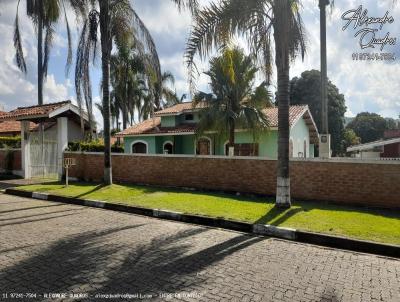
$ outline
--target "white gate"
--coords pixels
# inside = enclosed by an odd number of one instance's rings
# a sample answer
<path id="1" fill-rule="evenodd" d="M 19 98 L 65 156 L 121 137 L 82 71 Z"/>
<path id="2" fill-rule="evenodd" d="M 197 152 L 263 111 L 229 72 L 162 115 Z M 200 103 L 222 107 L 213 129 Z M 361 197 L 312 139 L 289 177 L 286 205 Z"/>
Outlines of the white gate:
<path id="1" fill-rule="evenodd" d="M 58 179 L 58 156 L 57 133 L 54 129 L 50 129 L 47 131 L 43 131 L 42 127 L 39 124 L 39 131 L 31 132 L 29 137 L 30 147 L 30 162 L 31 178 L 51 178 Z"/>

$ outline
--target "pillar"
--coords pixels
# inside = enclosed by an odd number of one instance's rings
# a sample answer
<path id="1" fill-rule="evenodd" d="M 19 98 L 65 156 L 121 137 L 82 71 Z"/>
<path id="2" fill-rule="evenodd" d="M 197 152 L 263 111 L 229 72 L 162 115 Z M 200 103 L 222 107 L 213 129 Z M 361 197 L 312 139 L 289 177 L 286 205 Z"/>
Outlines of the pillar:
<path id="1" fill-rule="evenodd" d="M 68 148 L 68 118 L 66 117 L 61 117 L 57 118 L 57 144 L 58 172 L 58 177 L 61 181 L 63 174 L 63 155 L 64 151 Z"/>
<path id="2" fill-rule="evenodd" d="M 21 121 L 21 160 L 22 174 L 25 179 L 30 179 L 31 177 L 30 153 L 30 141 L 29 143 L 30 122 L 28 121 Z"/>

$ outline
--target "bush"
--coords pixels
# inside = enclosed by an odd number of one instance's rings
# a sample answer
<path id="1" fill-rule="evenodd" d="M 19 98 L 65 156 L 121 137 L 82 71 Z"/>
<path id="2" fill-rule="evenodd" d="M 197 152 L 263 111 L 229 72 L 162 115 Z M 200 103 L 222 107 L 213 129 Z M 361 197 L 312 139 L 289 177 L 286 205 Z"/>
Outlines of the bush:
<path id="1" fill-rule="evenodd" d="M 21 137 L 19 136 L 15 136 L 17 137 L 0 137 L 0 148 L 21 148 Z"/>
<path id="2" fill-rule="evenodd" d="M 99 141 L 93 141 L 91 142 L 70 142 L 68 145 L 68 151 L 72 151 L 91 152 L 104 152 L 104 143 Z M 120 145 L 115 144 L 111 146 L 111 151 L 114 153 L 124 153 L 124 147 Z"/>

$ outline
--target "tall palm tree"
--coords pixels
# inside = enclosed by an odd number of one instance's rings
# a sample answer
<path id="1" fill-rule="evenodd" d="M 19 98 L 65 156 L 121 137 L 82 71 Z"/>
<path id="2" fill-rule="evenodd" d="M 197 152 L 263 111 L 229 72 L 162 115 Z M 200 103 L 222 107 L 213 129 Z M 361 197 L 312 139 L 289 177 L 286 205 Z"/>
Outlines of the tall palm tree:
<path id="1" fill-rule="evenodd" d="M 210 70 L 206 73 L 211 79 L 210 86 L 213 94 L 208 94 L 201 92 L 195 96 L 194 107 L 203 102 L 203 108 L 200 113 L 201 118 L 198 124 L 197 134 L 201 136 L 205 131 L 214 130 L 219 134 L 229 138 L 230 155 L 234 155 L 235 133 L 236 127 L 240 125 L 242 129 L 249 129 L 253 134 L 254 140 L 260 132 L 268 128 L 268 120 L 263 110 L 270 105 L 270 95 L 263 83 L 254 89 L 254 84 L 258 68 L 255 67 L 250 56 L 245 56 L 242 50 L 238 48 L 224 50 L 223 55 L 212 58 L 210 64 Z"/>
<path id="2" fill-rule="evenodd" d="M 123 47 L 115 54 L 111 56 L 110 68 L 111 72 L 111 84 L 113 88 L 113 93 L 122 113 L 122 119 L 123 129 L 126 129 L 129 121 L 129 104 L 135 102 L 135 94 L 137 87 L 138 79 L 145 78 L 145 65 L 146 58 L 140 57 L 137 53 L 133 45 L 129 45 L 128 47 Z"/>
<path id="3" fill-rule="evenodd" d="M 167 105 L 179 103 L 178 97 L 177 99 L 176 93 L 172 88 L 175 84 L 175 78 L 172 73 L 168 71 L 164 71 L 161 76 L 161 81 L 152 81 L 151 85 L 154 91 L 155 107 L 156 111 Z"/>
<path id="4" fill-rule="evenodd" d="M 82 108 L 83 98 L 90 117 L 92 109 L 92 100 L 89 63 L 96 59 L 98 36 L 98 28 L 100 33 L 101 54 L 102 68 L 102 99 L 104 126 L 104 141 L 105 145 L 104 160 L 104 182 L 109 185 L 112 184 L 111 149 L 110 140 L 110 92 L 109 88 L 110 84 L 110 60 L 113 43 L 119 49 L 128 45 L 133 41 L 141 55 L 148 54 L 148 66 L 155 70 L 158 79 L 161 80 L 161 76 L 159 60 L 154 42 L 147 28 L 130 4 L 130 0 L 90 0 L 91 8 L 89 13 L 84 22 L 77 51 L 77 56 L 75 72 L 75 87 L 77 95 L 78 105 Z M 172 0 L 181 8 L 188 8 L 195 12 L 197 5 L 197 0 Z"/>
<path id="5" fill-rule="evenodd" d="M 68 43 L 68 51 L 66 69 L 66 74 L 72 61 L 72 49 L 71 36 L 69 24 L 66 11 L 66 6 L 70 6 L 78 16 L 84 16 L 86 9 L 85 0 L 26 0 L 26 11 L 27 15 L 34 25 L 37 33 L 37 64 L 38 98 L 38 104 L 43 105 L 43 89 L 44 79 L 46 78 L 51 49 L 55 30 L 55 26 L 63 15 L 66 24 Z M 27 72 L 27 68 L 24 56 L 19 24 L 19 7 L 21 0 L 18 0 L 16 16 L 14 26 L 14 45 L 16 52 L 16 62 L 19 69 L 25 73 Z"/>
<path id="6" fill-rule="evenodd" d="M 202 59 L 206 57 L 215 46 L 226 47 L 235 34 L 240 33 L 244 35 L 248 42 L 251 52 L 262 65 L 269 84 L 272 71 L 273 57 L 273 46 L 275 46 L 275 61 L 278 82 L 277 93 L 277 99 L 279 112 L 278 117 L 279 121 L 278 130 L 278 156 L 276 202 L 277 207 L 290 207 L 291 203 L 290 192 L 289 163 L 289 80 L 290 60 L 295 58 L 299 53 L 304 57 L 305 49 L 305 42 L 303 24 L 299 11 L 301 0 L 222 0 L 217 4 L 212 4 L 197 13 L 190 38 L 187 43 L 186 58 L 189 69 L 192 73 L 192 82 L 195 69 L 194 57 L 198 53 Z"/>

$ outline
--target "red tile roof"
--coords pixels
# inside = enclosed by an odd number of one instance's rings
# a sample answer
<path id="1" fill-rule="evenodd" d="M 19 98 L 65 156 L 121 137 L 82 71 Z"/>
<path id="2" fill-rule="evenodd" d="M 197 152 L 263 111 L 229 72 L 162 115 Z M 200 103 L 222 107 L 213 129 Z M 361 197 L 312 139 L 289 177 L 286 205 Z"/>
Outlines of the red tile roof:
<path id="1" fill-rule="evenodd" d="M 294 126 L 293 125 L 303 114 L 308 108 L 308 106 L 306 105 L 297 105 L 295 106 L 290 106 L 289 109 L 289 122 L 290 126 Z M 270 127 L 278 127 L 278 109 L 277 107 L 273 107 L 271 108 L 267 108 L 263 110 L 268 119 Z"/>
<path id="2" fill-rule="evenodd" d="M 162 110 L 154 113 L 155 116 L 170 115 L 179 114 L 184 112 L 187 111 L 192 112 L 190 111 L 201 109 L 205 107 L 205 103 L 201 102 L 194 108 L 193 103 L 191 102 L 184 102 Z"/>
<path id="3" fill-rule="evenodd" d="M 192 102 L 187 102 L 156 112 L 154 118 L 146 120 L 141 123 L 128 128 L 116 135 L 120 137 L 123 136 L 153 134 L 168 134 L 189 132 L 194 132 L 196 129 L 196 124 L 182 124 L 175 127 L 161 127 L 161 119 L 160 115 L 172 115 L 182 113 L 186 111 L 189 112 L 193 110 Z M 308 112 L 308 105 L 300 105 L 298 106 L 290 106 L 289 111 L 289 121 L 291 126 L 307 112 Z M 271 127 L 275 128 L 278 127 L 278 107 L 273 107 L 271 108 L 266 108 L 264 112 L 268 118 Z M 196 107 L 196 109 L 200 108 L 204 108 L 202 104 L 201 107 Z"/>
<path id="4" fill-rule="evenodd" d="M 71 103 L 71 101 L 62 101 L 64 102 L 53 103 L 41 105 L 32 106 L 28 107 L 20 107 L 14 110 L 1 115 L 0 116 L 0 120 L 15 120 L 20 119 L 26 117 L 47 116 L 53 111 L 66 105 Z"/>
<path id="5" fill-rule="evenodd" d="M 21 131 L 21 122 L 17 121 L 0 121 L 0 136 L 4 135 L 8 135 L 19 134 Z M 35 124 L 31 122 L 30 125 L 30 130 L 34 130 L 36 128 L 36 124 Z M 0 114 L 1 116 L 1 111 Z"/>

